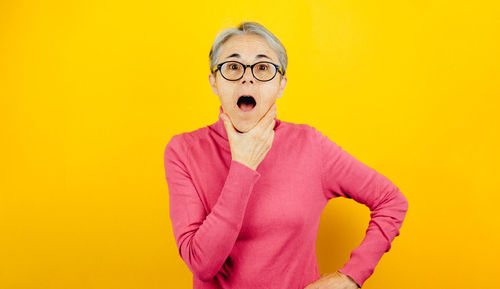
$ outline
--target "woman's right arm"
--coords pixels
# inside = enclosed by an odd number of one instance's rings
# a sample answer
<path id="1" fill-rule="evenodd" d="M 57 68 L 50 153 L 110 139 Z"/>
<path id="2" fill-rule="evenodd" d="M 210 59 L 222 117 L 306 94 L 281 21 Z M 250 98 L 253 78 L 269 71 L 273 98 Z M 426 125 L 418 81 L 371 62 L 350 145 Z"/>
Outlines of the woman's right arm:
<path id="1" fill-rule="evenodd" d="M 174 235 L 180 256 L 195 276 L 202 281 L 212 280 L 222 267 L 233 248 L 240 231 L 247 204 L 254 185 L 260 177 L 260 173 L 237 161 L 231 160 L 230 166 L 225 182 L 218 199 L 211 212 L 207 214 L 193 183 L 186 166 L 187 145 L 182 134 L 174 135 L 166 147 L 164 154 L 164 159 L 166 179 L 168 184 L 170 216 Z"/>

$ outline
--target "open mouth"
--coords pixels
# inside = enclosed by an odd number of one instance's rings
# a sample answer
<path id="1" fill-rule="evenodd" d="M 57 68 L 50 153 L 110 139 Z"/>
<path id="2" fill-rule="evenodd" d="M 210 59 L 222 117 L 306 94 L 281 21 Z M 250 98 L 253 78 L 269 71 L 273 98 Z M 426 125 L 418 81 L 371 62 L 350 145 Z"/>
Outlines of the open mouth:
<path id="1" fill-rule="evenodd" d="M 252 96 L 248 95 L 243 95 L 239 97 L 237 104 L 240 109 L 241 110 L 245 112 L 253 110 L 253 109 L 256 105 L 256 101 L 255 100 Z"/>

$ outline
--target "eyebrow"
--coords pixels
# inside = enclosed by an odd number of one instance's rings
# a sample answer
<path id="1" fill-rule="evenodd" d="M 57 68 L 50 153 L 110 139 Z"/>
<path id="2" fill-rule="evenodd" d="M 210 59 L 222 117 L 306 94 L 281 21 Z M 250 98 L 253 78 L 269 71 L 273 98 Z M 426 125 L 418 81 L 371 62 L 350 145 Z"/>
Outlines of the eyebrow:
<path id="1" fill-rule="evenodd" d="M 255 57 L 256 59 L 261 58 L 266 58 L 270 60 L 272 60 L 271 58 L 264 54 L 259 54 Z M 241 55 L 237 53 L 234 53 L 229 56 L 225 58 L 227 59 L 233 57 L 240 58 L 241 56 Z"/>

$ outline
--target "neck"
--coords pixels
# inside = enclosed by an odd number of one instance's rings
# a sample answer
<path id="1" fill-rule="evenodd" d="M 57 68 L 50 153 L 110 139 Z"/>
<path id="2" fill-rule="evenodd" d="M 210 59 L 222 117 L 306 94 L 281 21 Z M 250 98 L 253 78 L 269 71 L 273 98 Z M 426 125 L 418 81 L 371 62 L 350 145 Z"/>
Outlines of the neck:
<path id="1" fill-rule="evenodd" d="M 222 105 L 220 105 L 219 108 L 220 113 L 219 111 L 218 121 L 214 123 L 211 125 L 210 126 L 217 134 L 227 141 L 228 140 L 227 136 L 227 132 L 224 125 L 224 121 L 222 120 L 221 116 L 223 112 Z M 275 122 L 274 130 L 276 130 L 281 124 L 281 120 L 275 118 L 276 124 Z M 236 129 L 239 133 L 244 133 L 240 131 Z"/>

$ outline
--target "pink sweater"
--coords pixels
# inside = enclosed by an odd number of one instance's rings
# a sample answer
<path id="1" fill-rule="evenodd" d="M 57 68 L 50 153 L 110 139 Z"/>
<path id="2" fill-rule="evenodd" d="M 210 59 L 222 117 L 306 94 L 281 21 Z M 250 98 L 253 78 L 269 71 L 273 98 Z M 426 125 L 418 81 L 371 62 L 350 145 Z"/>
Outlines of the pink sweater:
<path id="1" fill-rule="evenodd" d="M 227 134 L 221 117 L 222 109 L 220 105 L 219 121 L 194 131 L 174 135 L 166 146 L 164 154 L 165 173 L 169 192 L 170 217 L 179 254 L 193 274 L 193 288 L 280 289 L 300 289 L 320 278 L 315 247 L 321 213 L 329 200 L 338 197 L 350 198 L 369 207 L 371 219 L 362 243 L 350 253 L 350 258 L 339 271 L 349 276 L 360 286 L 369 278 L 384 253 L 389 251 L 393 239 L 397 236 L 408 209 L 408 202 L 398 188 L 387 178 L 355 158 L 312 126 L 287 122 L 276 119 L 274 140 L 271 148 L 256 170 L 232 159 Z"/>

